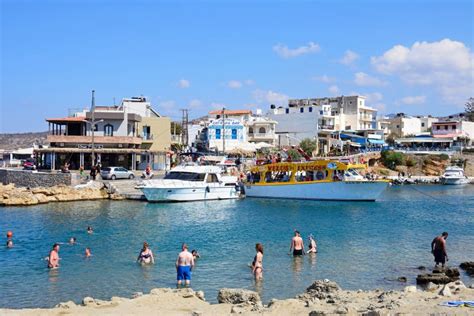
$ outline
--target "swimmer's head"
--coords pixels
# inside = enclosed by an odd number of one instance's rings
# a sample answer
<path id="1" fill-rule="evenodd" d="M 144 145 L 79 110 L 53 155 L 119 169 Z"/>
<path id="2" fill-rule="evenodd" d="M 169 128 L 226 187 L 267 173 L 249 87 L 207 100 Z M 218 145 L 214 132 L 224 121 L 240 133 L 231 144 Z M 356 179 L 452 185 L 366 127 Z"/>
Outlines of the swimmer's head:
<path id="1" fill-rule="evenodd" d="M 52 248 L 54 249 L 52 250 L 59 250 L 60 247 L 58 243 L 55 243 Z"/>
<path id="2" fill-rule="evenodd" d="M 187 244 L 185 243 L 183 243 L 182 246 L 182 250 L 187 250 L 188 248 Z"/>
<path id="3" fill-rule="evenodd" d="M 9 238 L 13 237 L 13 232 L 11 231 L 7 231 L 7 235 L 6 233 L 7 238 Z"/>
<path id="4" fill-rule="evenodd" d="M 149 246 L 150 245 L 146 242 L 144 242 L 143 245 L 143 249 L 147 249 Z"/>

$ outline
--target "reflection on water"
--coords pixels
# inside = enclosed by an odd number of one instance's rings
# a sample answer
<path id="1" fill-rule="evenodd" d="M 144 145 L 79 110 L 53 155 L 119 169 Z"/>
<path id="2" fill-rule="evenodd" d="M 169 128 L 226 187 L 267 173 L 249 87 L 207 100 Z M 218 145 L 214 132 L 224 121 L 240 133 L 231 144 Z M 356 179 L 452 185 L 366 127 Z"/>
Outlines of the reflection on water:
<path id="1" fill-rule="evenodd" d="M 412 285 L 419 270 L 412 268 L 421 265 L 429 267 L 433 265 L 429 245 L 434 236 L 445 230 L 449 232 L 448 251 L 452 266 L 474 258 L 474 248 L 465 246 L 474 244 L 474 186 L 453 189 L 440 186 L 416 186 L 424 194 L 407 187 L 391 187 L 381 202 L 365 203 L 294 201 L 255 199 L 186 203 L 160 204 L 126 201 L 90 201 L 48 204 L 22 208 L 0 208 L 0 231 L 13 230 L 15 248 L 0 247 L 0 307 L 48 307 L 70 299 L 79 302 L 85 295 L 107 300 L 112 296 L 129 296 L 135 291 L 146 292 L 155 287 L 174 287 L 176 283 L 175 261 L 182 242 L 187 242 L 191 249 L 198 249 L 201 256 L 193 272 L 192 286 L 196 290 L 203 290 L 211 302 L 215 302 L 218 289 L 226 287 L 258 290 L 263 299 L 292 297 L 301 292 L 316 279 L 332 279 L 347 289 L 397 288 L 406 284 L 385 281 L 404 274 Z M 286 254 L 295 226 L 306 236 L 313 233 L 318 241 L 318 254 L 295 257 Z M 263 281 L 255 281 L 248 264 L 255 254 L 255 245 L 259 241 L 265 246 Z M 44 259 L 55 242 L 66 243 L 60 249 L 61 269 L 48 271 Z M 155 265 L 140 266 L 135 261 L 144 241 L 148 242 L 155 256 Z M 87 246 L 91 248 L 93 257 L 85 260 L 84 251 Z M 71 236 L 77 237 L 77 245 L 66 244 Z M 94 234 L 86 234 L 87 225 L 94 227 Z M 440 198 L 453 205 L 440 203 Z"/>

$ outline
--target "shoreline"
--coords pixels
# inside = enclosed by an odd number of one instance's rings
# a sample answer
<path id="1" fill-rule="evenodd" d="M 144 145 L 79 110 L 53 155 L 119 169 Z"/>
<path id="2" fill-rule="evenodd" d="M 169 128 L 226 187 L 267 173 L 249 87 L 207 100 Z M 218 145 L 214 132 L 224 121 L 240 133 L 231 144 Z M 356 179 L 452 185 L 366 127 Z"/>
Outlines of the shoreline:
<path id="1" fill-rule="evenodd" d="M 378 289 L 366 291 L 349 291 L 341 289 L 336 283 L 328 280 L 316 280 L 304 292 L 292 298 L 278 300 L 273 298 L 267 305 L 263 305 L 257 292 L 240 289 L 220 289 L 217 304 L 211 304 L 206 301 L 203 291 L 195 291 L 190 288 L 179 289 L 161 288 L 152 289 L 147 295 L 139 292 L 133 294 L 131 298 L 113 297 L 109 300 L 101 300 L 85 297 L 80 305 L 71 301 L 60 303 L 51 308 L 0 309 L 0 314 L 5 315 L 98 315 L 114 315 L 118 314 L 129 315 L 159 314 L 172 315 L 229 315 L 234 314 L 257 315 L 319 315 L 342 314 L 390 315 L 399 313 L 441 315 L 451 314 L 462 315 L 470 315 L 474 309 L 466 307 L 447 307 L 439 304 L 449 301 L 474 301 L 474 284 L 467 288 L 460 280 L 443 285 L 429 284 L 425 290 L 420 290 L 415 286 L 406 286 L 403 291 L 383 290 Z"/>

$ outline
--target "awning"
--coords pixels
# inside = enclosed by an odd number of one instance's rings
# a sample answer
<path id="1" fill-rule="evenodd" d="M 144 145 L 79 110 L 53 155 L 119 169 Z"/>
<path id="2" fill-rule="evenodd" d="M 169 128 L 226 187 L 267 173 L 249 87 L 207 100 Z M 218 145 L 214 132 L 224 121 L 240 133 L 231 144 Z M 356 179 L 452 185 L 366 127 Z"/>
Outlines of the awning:
<path id="1" fill-rule="evenodd" d="M 368 139 L 368 142 L 372 144 L 374 144 L 385 145 L 385 141 L 377 139 Z"/>

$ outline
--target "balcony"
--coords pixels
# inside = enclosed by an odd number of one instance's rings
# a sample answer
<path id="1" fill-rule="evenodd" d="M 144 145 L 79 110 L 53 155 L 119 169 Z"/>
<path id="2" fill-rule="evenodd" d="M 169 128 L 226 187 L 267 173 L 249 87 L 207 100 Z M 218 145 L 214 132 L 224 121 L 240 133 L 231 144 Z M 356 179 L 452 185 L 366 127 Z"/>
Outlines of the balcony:
<path id="1" fill-rule="evenodd" d="M 334 125 L 320 125 L 319 128 L 323 130 L 334 130 Z"/>
<path id="2" fill-rule="evenodd" d="M 152 134 L 145 134 L 141 136 L 142 142 L 145 143 L 152 143 L 154 138 Z"/>
<path id="3" fill-rule="evenodd" d="M 124 136 L 94 136 L 94 143 L 99 144 L 130 144 L 139 145 L 142 143 L 142 139 L 140 137 Z M 92 136 L 87 136 L 65 135 L 47 135 L 47 141 L 51 143 L 79 144 L 88 144 L 92 142 Z"/>
<path id="4" fill-rule="evenodd" d="M 259 141 L 270 140 L 274 140 L 275 138 L 275 134 L 269 133 L 249 133 L 248 136 L 248 140 L 251 141 Z"/>

